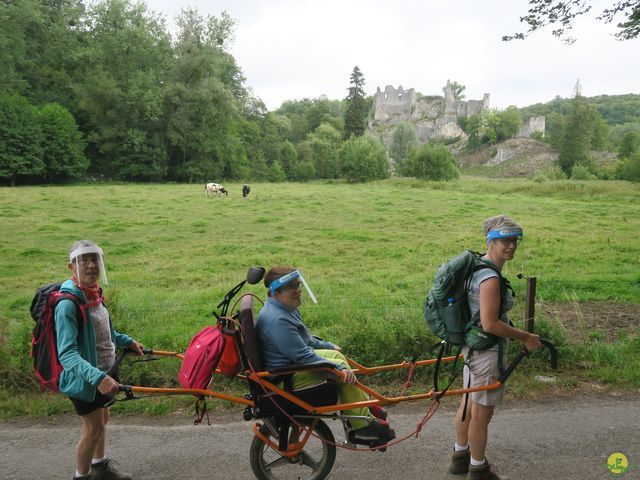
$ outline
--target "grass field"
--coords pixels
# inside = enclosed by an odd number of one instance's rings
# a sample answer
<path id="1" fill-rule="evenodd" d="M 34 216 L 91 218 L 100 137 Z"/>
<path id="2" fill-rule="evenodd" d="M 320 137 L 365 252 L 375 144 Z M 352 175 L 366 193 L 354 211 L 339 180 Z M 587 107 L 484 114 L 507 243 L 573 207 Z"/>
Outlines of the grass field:
<path id="1" fill-rule="evenodd" d="M 110 184 L 0 189 L 0 373 L 3 387 L 0 404 L 15 414 L 57 411 L 57 403 L 34 396 L 28 354 L 31 327 L 28 308 L 36 286 L 65 279 L 68 248 L 74 239 L 93 239 L 105 249 L 110 284 L 106 290 L 118 329 L 156 348 L 183 351 L 194 332 L 212 321 L 211 313 L 227 290 L 244 278 L 248 265 L 292 264 L 302 269 L 319 300 L 319 305 L 303 304 L 303 317 L 315 333 L 335 341 L 356 359 L 371 364 L 394 362 L 422 353 L 434 341 L 422 317 L 422 303 L 438 265 L 465 248 L 483 250 L 482 221 L 493 214 L 507 213 L 523 224 L 526 240 L 504 274 L 512 279 L 521 301 L 524 297 L 525 281 L 516 279 L 516 272 L 538 277 L 538 301 L 565 302 L 602 301 L 640 305 L 640 188 L 624 182 L 499 180 L 467 178 L 448 184 L 402 179 L 355 185 L 340 183 L 281 184 L 253 184 L 250 198 L 241 198 L 241 184 L 225 185 L 231 192 L 228 198 L 205 198 L 202 185 L 172 185 Z M 612 343 L 594 342 L 577 350 L 561 325 L 543 319 L 538 323 L 544 334 L 559 342 L 565 357 L 583 366 L 569 373 L 634 389 L 640 387 L 638 329 Z M 520 373 L 513 383 L 523 382 L 523 391 L 531 386 Z M 162 367 L 157 374 L 144 372 L 152 381 L 163 377 Z M 264 297 L 262 284 L 248 289 Z M 541 363 L 531 362 L 530 369 L 544 370 Z M 521 322 L 521 308 L 511 318 Z"/>

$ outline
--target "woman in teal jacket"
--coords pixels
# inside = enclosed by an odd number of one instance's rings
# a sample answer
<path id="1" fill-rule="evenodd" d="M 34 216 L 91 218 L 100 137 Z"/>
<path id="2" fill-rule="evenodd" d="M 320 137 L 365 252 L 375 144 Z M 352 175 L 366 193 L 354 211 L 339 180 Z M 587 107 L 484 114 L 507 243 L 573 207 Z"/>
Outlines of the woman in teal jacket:
<path id="1" fill-rule="evenodd" d="M 71 246 L 68 267 L 73 276 L 62 284 L 61 291 L 72 294 L 80 300 L 79 304 L 67 299 L 60 301 L 55 309 L 55 319 L 58 356 L 63 369 L 59 382 L 59 388 L 62 393 L 68 395 L 82 421 L 82 433 L 76 449 L 76 471 L 73 479 L 94 480 L 130 480 L 130 476 L 118 472 L 105 454 L 106 427 L 109 416 L 108 408 L 113 402 L 114 396 L 118 391 L 118 382 L 107 373 L 115 362 L 115 347 L 127 347 L 142 356 L 142 345 L 126 335 L 115 331 L 109 313 L 104 304 L 99 280 L 106 284 L 106 273 L 103 252 L 95 243 L 82 239 Z"/>

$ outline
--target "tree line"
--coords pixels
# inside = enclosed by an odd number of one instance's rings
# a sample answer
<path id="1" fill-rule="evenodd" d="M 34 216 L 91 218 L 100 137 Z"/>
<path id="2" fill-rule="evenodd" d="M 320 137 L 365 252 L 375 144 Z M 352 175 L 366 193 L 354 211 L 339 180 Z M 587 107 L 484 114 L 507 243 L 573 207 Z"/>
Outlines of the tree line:
<path id="1" fill-rule="evenodd" d="M 127 0 L 102 0 L 90 3 L 83 0 L 13 0 L 0 3 L 0 183 L 64 182 L 88 178 L 133 181 L 160 181 L 195 182 L 225 180 L 277 181 L 344 178 L 353 182 L 388 177 L 391 157 L 391 170 L 398 174 L 438 180 L 456 178 L 459 174 L 455 159 L 444 144 L 458 139 L 418 146 L 414 126 L 403 122 L 396 127 L 388 153 L 380 139 L 364 134 L 373 99 L 364 95 L 364 73 L 356 66 L 351 73 L 344 100 L 331 100 L 325 97 L 286 101 L 272 113 L 253 93 L 229 49 L 234 39 L 235 20 L 225 14 L 204 17 L 192 9 L 181 10 L 173 35 L 162 17 L 148 11 L 144 3 Z M 547 116 L 547 130 L 543 139 L 562 152 L 565 174 L 570 175 L 575 164 L 589 166 L 589 149 L 613 149 L 625 145 L 621 161 L 635 163 L 635 133 L 640 132 L 637 108 L 640 96 L 588 99 L 577 95 L 575 100 L 559 100 L 522 109 L 514 107 L 461 119 L 459 124 L 468 137 L 468 149 L 513 137 L 530 115 L 541 114 Z M 456 98 L 463 99 L 464 86 L 453 81 Z"/>
<path id="2" fill-rule="evenodd" d="M 141 181 L 171 181 L 186 182 L 245 179 L 278 181 L 344 177 L 354 181 L 387 176 L 386 155 L 379 139 L 361 139 L 371 101 L 364 96 L 364 76 L 356 66 L 351 75 L 347 98 L 336 101 L 322 98 L 285 102 L 276 112 L 268 112 L 262 101 L 253 94 L 229 49 L 233 41 L 235 21 L 223 12 L 220 17 L 203 16 L 193 9 L 184 9 L 176 20 L 177 31 L 172 35 L 162 17 L 147 11 L 145 4 L 122 0 L 104 0 L 92 3 L 81 0 L 14 0 L 0 3 L 0 181 L 13 184 L 23 182 L 62 182 L 89 177 Z"/>

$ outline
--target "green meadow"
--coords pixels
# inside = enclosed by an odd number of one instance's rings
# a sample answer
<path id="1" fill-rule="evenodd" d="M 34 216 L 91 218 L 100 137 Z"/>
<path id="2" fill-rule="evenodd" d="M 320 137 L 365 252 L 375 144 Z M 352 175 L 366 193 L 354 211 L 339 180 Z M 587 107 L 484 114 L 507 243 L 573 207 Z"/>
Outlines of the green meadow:
<path id="1" fill-rule="evenodd" d="M 516 273 L 538 277 L 537 302 L 572 305 L 610 303 L 633 307 L 640 304 L 640 187 L 626 182 L 500 180 L 465 177 L 453 183 L 429 183 L 405 178 L 366 183 L 253 184 L 250 197 L 242 199 L 241 184 L 228 184 L 229 198 L 206 198 L 202 185 L 109 184 L 0 188 L 0 409 L 2 417 L 50 414 L 69 410 L 64 398 L 40 394 L 31 374 L 29 352 L 32 323 L 28 310 L 35 287 L 67 278 L 67 254 L 73 239 L 92 239 L 105 249 L 109 282 L 105 289 L 118 330 L 129 333 L 150 348 L 183 351 L 194 333 L 214 320 L 212 312 L 228 290 L 243 279 L 250 265 L 293 264 L 302 270 L 320 303 L 304 302 L 301 312 L 313 332 L 338 344 L 355 359 L 368 365 L 395 363 L 414 356 L 427 357 L 426 349 L 435 342 L 422 317 L 422 304 L 438 265 L 464 248 L 483 251 L 482 220 L 504 212 L 518 220 L 525 228 L 525 240 L 505 272 L 515 287 L 519 301 L 511 319 L 521 327 L 526 281 L 517 279 Z M 509 382 L 514 393 L 524 395 L 573 390 L 588 382 L 606 390 L 640 388 L 640 340 L 637 323 L 613 337 L 583 326 L 579 339 L 560 317 L 536 317 L 537 330 L 557 344 L 561 353 L 562 370 L 550 373 L 541 354 L 526 362 Z M 176 369 L 156 363 L 131 366 L 132 381 L 152 385 L 170 385 Z M 120 409 L 161 414 L 181 404 L 150 401 L 130 402 Z M 530 380 L 535 375 L 557 375 L 558 381 L 551 386 Z M 405 379 L 388 375 L 379 381 L 390 386 Z M 244 288 L 264 298 L 263 285 Z M 426 373 L 422 385 L 429 387 Z"/>

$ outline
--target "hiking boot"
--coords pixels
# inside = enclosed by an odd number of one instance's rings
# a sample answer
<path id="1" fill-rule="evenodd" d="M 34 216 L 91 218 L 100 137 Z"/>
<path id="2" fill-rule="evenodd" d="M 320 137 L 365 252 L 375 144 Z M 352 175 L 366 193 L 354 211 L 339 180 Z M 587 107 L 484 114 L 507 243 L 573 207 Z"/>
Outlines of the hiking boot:
<path id="1" fill-rule="evenodd" d="M 365 427 L 349 431 L 348 436 L 348 441 L 352 443 L 364 444 L 368 444 L 372 446 L 384 444 L 395 438 L 395 432 L 385 420 L 374 419 Z"/>
<path id="2" fill-rule="evenodd" d="M 386 420 L 388 416 L 387 410 L 378 405 L 369 408 L 370 413 L 375 417 L 382 420 Z"/>
<path id="3" fill-rule="evenodd" d="M 469 472 L 470 456 L 470 452 L 468 449 L 463 451 L 453 451 L 451 459 L 451 463 L 449 467 L 449 472 L 453 474 L 463 474 Z"/>
<path id="4" fill-rule="evenodd" d="M 93 475 L 92 480 L 95 478 L 95 480 L 133 480 L 131 476 L 125 473 L 117 472 L 119 471 L 115 468 L 115 464 L 112 460 L 108 459 L 104 461 L 93 465 L 92 466 L 91 474 Z"/>
<path id="5" fill-rule="evenodd" d="M 467 476 L 467 480 L 509 480 L 508 477 L 498 475 L 495 465 L 491 464 L 487 462 L 483 465 L 479 466 L 469 465 L 469 471 Z"/>

